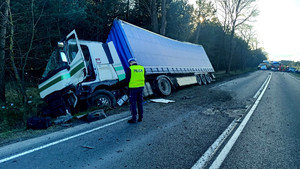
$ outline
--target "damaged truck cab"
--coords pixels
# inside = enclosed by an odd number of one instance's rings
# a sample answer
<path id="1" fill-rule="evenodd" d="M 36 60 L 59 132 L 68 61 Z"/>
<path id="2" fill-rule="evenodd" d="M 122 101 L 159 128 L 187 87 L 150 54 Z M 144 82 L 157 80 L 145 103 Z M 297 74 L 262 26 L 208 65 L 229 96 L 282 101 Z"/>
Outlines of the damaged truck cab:
<path id="1" fill-rule="evenodd" d="M 93 41 L 88 41 L 78 40 L 75 30 L 67 36 L 65 40 L 58 42 L 58 47 L 52 54 L 49 60 L 46 68 L 39 85 L 40 95 L 42 99 L 44 99 L 49 106 L 46 114 L 52 116 L 57 116 L 62 115 L 68 112 L 74 114 L 77 110 L 76 106 L 80 103 L 83 105 L 92 105 L 101 107 L 113 107 L 116 103 L 116 98 L 124 95 L 126 93 L 119 90 L 126 84 L 119 82 L 125 79 L 125 72 L 114 46 L 112 42 L 108 43 L 104 43 Z M 109 91 L 104 89 L 109 88 Z"/>

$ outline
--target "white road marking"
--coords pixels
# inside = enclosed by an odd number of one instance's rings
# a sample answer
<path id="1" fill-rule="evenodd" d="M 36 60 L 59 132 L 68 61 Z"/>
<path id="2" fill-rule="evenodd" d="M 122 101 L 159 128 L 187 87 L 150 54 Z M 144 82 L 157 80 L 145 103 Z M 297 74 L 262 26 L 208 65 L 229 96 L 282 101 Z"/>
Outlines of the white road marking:
<path id="1" fill-rule="evenodd" d="M 219 147 L 224 141 L 228 136 L 237 124 L 235 119 L 231 123 L 218 138 L 207 150 L 202 156 L 194 165 L 191 169 L 196 169 L 203 168 L 207 162 L 208 162 Z"/>
<path id="2" fill-rule="evenodd" d="M 288 74 L 288 75 L 297 81 L 300 82 L 300 79 L 299 79 L 294 76 L 290 74 Z"/>
<path id="3" fill-rule="evenodd" d="M 21 153 L 5 158 L 0 160 L 0 163 L 3 163 L 10 160 L 23 156 L 48 147 L 64 142 L 86 134 L 99 130 L 104 128 L 118 123 L 126 120 L 132 117 L 130 116 L 125 118 L 124 118 L 104 125 L 87 131 L 71 136 L 54 142 L 38 147 Z"/>
<path id="4" fill-rule="evenodd" d="M 261 92 L 263 88 L 267 82 L 271 75 L 268 75 L 267 79 L 265 80 L 263 84 L 253 97 L 254 98 L 256 99 L 259 95 Z"/>
<path id="5" fill-rule="evenodd" d="M 224 147 L 220 153 L 212 164 L 209 169 L 218 169 L 221 165 L 227 156 L 231 149 L 235 143 L 237 139 L 246 125 L 253 113 L 256 109 L 268 86 L 270 82 L 272 74 L 271 74 L 269 79 L 263 90 L 254 104 L 242 122 L 230 139 L 226 145 Z"/>
<path id="6" fill-rule="evenodd" d="M 194 165 L 191 169 L 197 169 L 204 168 L 207 163 L 218 149 L 223 143 L 225 140 L 230 134 L 237 124 L 234 122 L 239 121 L 240 121 L 241 118 L 237 119 L 235 119 L 224 131 L 218 138 L 206 151 L 202 156 Z M 255 95 L 255 96 L 260 94 L 262 89 L 263 89 L 263 87 L 267 86 L 266 83 L 269 83 L 272 74 L 270 74 L 260 88 Z M 247 106 L 247 108 L 246 113 L 250 108 L 250 106 Z M 262 94 L 259 100 L 259 102 L 261 98 L 263 94 Z M 252 108 L 250 111 L 253 109 L 253 106 Z M 256 109 L 254 107 L 254 110 L 253 111 Z M 245 121 L 244 119 L 243 123 Z M 263 93 L 265 90 L 264 88 L 264 90 Z M 258 92 L 259 94 L 257 94 Z"/>

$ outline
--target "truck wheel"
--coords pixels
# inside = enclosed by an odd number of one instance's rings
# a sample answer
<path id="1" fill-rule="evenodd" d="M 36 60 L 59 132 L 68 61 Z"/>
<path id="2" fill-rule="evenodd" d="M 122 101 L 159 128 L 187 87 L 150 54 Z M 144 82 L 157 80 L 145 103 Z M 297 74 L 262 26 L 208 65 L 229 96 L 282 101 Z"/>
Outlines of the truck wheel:
<path id="1" fill-rule="evenodd" d="M 164 77 L 162 77 L 158 79 L 157 82 L 157 89 L 160 95 L 161 94 L 165 96 L 167 96 L 171 94 L 171 89 L 172 87 L 168 79 Z"/>
<path id="2" fill-rule="evenodd" d="M 209 85 L 211 82 L 211 77 L 207 74 L 205 74 L 205 78 L 207 81 Z"/>
<path id="3" fill-rule="evenodd" d="M 199 86 L 200 85 L 201 87 L 202 83 L 200 75 L 196 75 L 196 79 Z"/>
<path id="4" fill-rule="evenodd" d="M 201 74 L 200 75 L 201 80 L 204 85 L 207 85 L 207 81 L 206 80 L 205 75 Z"/>
<path id="5" fill-rule="evenodd" d="M 93 93 L 91 98 L 90 100 L 90 104 L 91 106 L 95 106 L 99 108 L 104 109 L 106 110 L 111 108 L 115 106 L 116 102 L 116 100 L 112 93 L 108 91 L 104 90 L 98 90 Z"/>

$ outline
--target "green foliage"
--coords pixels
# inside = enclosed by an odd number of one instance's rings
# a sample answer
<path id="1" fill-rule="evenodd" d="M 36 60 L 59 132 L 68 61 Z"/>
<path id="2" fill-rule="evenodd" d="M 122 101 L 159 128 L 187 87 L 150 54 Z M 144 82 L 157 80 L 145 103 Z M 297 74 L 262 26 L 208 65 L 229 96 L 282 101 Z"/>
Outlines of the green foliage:
<path id="1" fill-rule="evenodd" d="M 38 110 L 38 105 L 42 103 L 38 96 L 37 85 L 38 81 L 42 76 L 48 60 L 58 41 L 59 41 L 75 28 L 80 39 L 93 40 L 105 42 L 111 26 L 114 19 L 118 18 L 144 28 L 150 30 L 151 26 L 150 5 L 150 0 L 28 0 L 11 0 L 12 18 L 13 16 L 14 40 L 15 44 L 14 49 L 16 65 L 19 71 L 24 67 L 25 82 L 34 82 L 34 87 L 28 88 L 27 92 L 33 91 L 33 94 L 27 93 L 28 97 L 32 96 L 34 99 L 32 104 L 24 105 L 17 100 L 22 100 L 13 88 L 7 87 L 6 97 L 8 101 L 6 107 L 0 110 L 0 132 L 17 128 L 24 128 L 26 120 L 29 117 L 37 114 Z M 230 35 L 225 32 L 216 16 L 216 11 L 210 1 L 202 1 L 198 0 L 198 6 L 194 7 L 189 4 L 187 0 L 167 0 L 167 19 L 166 36 L 181 41 L 187 41 L 203 45 L 210 59 L 215 70 L 220 71 L 226 69 L 226 55 L 228 48 L 227 41 Z M 266 59 L 264 51 L 260 49 L 251 49 L 246 41 L 236 36 L 233 39 L 233 58 L 232 69 L 236 70 L 240 69 L 245 70 L 250 67 L 256 67 L 261 61 Z M 6 78 L 10 81 L 14 81 L 12 68 L 7 55 L 6 65 Z M 157 0 L 158 21 L 160 25 L 161 17 L 161 0 Z M 199 16 L 204 17 L 204 21 L 200 23 Z M 6 50 L 9 44 L 7 40 Z M 14 106 L 9 105 L 14 102 Z M 10 52 L 6 51 L 6 55 Z"/>
<path id="2" fill-rule="evenodd" d="M 39 96 L 39 93 L 37 88 L 33 86 L 29 86 L 26 92 L 29 97 L 29 101 L 28 104 L 23 104 L 22 101 L 21 97 L 15 89 L 17 88 L 15 84 L 13 83 L 8 83 L 6 88 L 8 89 L 6 92 L 6 96 L 7 102 L 5 105 L 1 105 L 0 110 L 0 133 L 5 133 L 8 131 L 21 129 L 25 129 L 26 127 L 26 122 L 28 118 L 33 116 L 37 116 L 41 105 L 44 103 Z"/>
<path id="3" fill-rule="evenodd" d="M 190 37 L 193 30 L 192 19 L 193 8 L 192 6 L 188 4 L 186 0 L 177 0 L 179 1 L 174 1 L 170 4 L 169 9 L 167 13 L 167 21 L 166 36 L 182 41 L 187 41 Z"/>
<path id="4" fill-rule="evenodd" d="M 151 28 L 150 5 L 150 0 L 104 0 L 49 0 L 45 1 L 39 0 L 30 1 L 24 0 L 11 0 L 11 6 L 15 33 L 14 37 L 15 45 L 14 49 L 15 51 L 16 64 L 19 70 L 24 66 L 25 68 L 24 76 L 26 81 L 34 79 L 35 83 L 40 78 L 44 70 L 51 52 L 56 46 L 58 41 L 75 28 L 80 39 L 105 41 L 109 32 L 112 23 L 115 18 L 122 19 L 129 22 L 147 29 Z M 223 32 L 221 25 L 216 18 L 216 11 L 210 1 L 197 1 L 198 6 L 194 7 L 189 4 L 187 0 L 169 0 L 167 3 L 167 19 L 166 36 L 177 40 L 195 42 L 196 32 L 199 26 L 199 37 L 197 43 L 204 46 L 212 63 L 216 70 L 221 70 L 225 68 L 225 55 L 227 48 L 224 40 L 229 36 Z M 235 42 L 239 49 L 236 50 L 233 57 L 234 63 L 233 68 L 240 69 L 239 60 L 246 58 L 252 58 L 248 61 L 253 61 L 252 57 L 258 56 L 253 54 L 249 48 L 245 47 L 243 40 L 239 40 Z M 157 0 L 158 16 L 159 22 L 161 18 L 161 1 Z M 204 17 L 204 22 L 199 25 L 199 16 Z M 6 70 L 12 73 L 12 68 L 9 63 Z M 254 64 L 246 62 L 244 68 Z M 33 36 L 32 49 L 30 50 L 31 39 Z M 29 54 L 26 62 L 25 55 Z M 11 74 L 10 77 L 15 77 Z"/>

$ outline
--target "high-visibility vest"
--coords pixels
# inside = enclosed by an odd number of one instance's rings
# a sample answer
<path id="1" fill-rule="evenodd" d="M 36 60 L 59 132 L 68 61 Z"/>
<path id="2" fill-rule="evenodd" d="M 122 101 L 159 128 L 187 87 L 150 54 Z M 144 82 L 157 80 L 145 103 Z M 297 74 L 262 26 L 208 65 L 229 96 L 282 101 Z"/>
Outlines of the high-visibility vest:
<path id="1" fill-rule="evenodd" d="M 145 83 L 145 79 L 144 75 L 145 71 L 143 66 L 139 65 L 133 65 L 129 67 L 131 71 L 131 76 L 129 84 L 129 88 L 133 88 L 144 87 Z"/>

